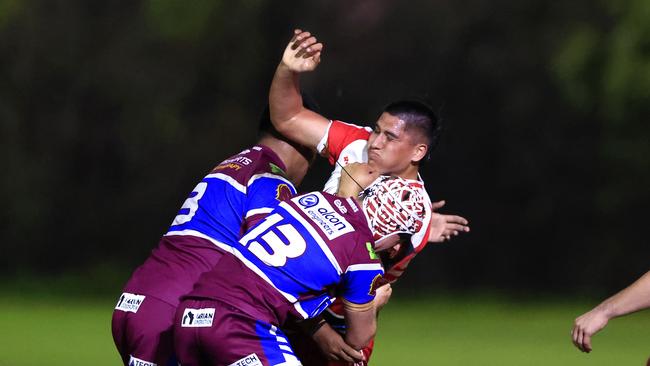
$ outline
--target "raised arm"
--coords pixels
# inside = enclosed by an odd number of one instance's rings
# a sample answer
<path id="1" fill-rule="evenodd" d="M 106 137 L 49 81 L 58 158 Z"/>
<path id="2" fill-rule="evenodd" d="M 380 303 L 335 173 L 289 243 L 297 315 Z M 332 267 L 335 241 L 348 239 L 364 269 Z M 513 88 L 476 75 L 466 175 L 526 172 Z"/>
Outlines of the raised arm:
<path id="1" fill-rule="evenodd" d="M 572 334 L 573 344 L 583 352 L 589 352 L 592 350 L 591 341 L 591 336 L 604 328 L 610 319 L 624 315 L 650 307 L 650 272 L 648 272 L 628 287 L 604 301 L 593 309 L 579 317 L 575 320 Z"/>
<path id="2" fill-rule="evenodd" d="M 276 130 L 289 139 L 295 142 L 315 149 L 327 130 L 329 120 L 322 116 L 303 107 L 299 83 L 300 73 L 312 71 L 318 66 L 323 47 L 323 43 L 318 43 L 316 38 L 308 32 L 296 29 L 292 38 L 285 49 L 282 59 L 275 72 L 270 90 L 269 101 L 271 119 Z"/>

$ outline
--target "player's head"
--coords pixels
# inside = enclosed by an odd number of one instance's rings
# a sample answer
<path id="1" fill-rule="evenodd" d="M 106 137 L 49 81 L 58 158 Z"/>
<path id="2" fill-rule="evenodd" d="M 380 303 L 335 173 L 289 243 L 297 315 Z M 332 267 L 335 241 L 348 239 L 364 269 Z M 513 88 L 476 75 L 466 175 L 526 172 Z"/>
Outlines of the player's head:
<path id="1" fill-rule="evenodd" d="M 368 155 L 369 163 L 385 174 L 392 174 L 400 176 L 408 175 L 407 172 L 417 172 L 418 165 L 428 158 L 429 154 L 437 144 L 441 131 L 440 122 L 434 111 L 425 103 L 412 100 L 402 100 L 387 105 L 375 125 L 369 141 Z"/>
<path id="2" fill-rule="evenodd" d="M 401 241 L 407 241 L 414 234 L 418 232 L 424 223 L 427 200 L 421 186 L 414 187 L 409 181 L 395 176 L 379 176 L 363 193 L 364 197 L 362 202 L 363 208 L 370 225 L 375 243 L 375 250 L 380 251 L 392 248 Z"/>

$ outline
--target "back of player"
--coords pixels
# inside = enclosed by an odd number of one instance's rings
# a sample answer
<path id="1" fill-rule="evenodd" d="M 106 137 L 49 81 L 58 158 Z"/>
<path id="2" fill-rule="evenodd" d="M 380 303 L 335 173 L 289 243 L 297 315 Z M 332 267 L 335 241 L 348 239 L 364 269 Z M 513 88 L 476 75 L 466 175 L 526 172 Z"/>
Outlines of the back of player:
<path id="1" fill-rule="evenodd" d="M 283 175 L 284 166 L 281 160 L 269 147 L 259 145 L 244 151 L 222 162 L 198 183 L 182 206 L 168 231 L 143 265 L 137 268 L 125 286 L 113 313 L 112 328 L 114 340 L 125 364 L 162 365 L 167 363 L 173 352 L 172 327 L 174 313 L 182 295 L 187 294 L 201 274 L 211 269 L 239 238 L 244 230 L 272 210 L 280 200 L 295 195 L 295 188 Z"/>
<path id="2" fill-rule="evenodd" d="M 235 247 L 235 256 L 227 256 L 210 272 L 203 274 L 193 290 L 178 308 L 175 327 L 176 352 L 182 365 L 206 364 L 225 365 L 246 362 L 252 365 L 300 365 L 279 327 L 290 317 L 305 319 L 317 316 L 340 295 L 347 309 L 358 311 L 373 311 L 374 287 L 383 272 L 381 265 L 372 252 L 373 235 L 360 206 L 352 199 L 345 199 L 325 193 L 309 193 L 284 202 L 256 226 L 246 233 Z"/>

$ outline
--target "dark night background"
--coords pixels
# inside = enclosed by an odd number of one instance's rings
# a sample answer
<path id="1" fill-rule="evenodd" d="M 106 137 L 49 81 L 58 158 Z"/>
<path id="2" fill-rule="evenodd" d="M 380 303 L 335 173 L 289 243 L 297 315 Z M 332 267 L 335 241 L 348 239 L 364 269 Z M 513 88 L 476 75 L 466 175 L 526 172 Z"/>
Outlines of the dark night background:
<path id="1" fill-rule="evenodd" d="M 540 293 L 603 296 L 627 285 L 649 269 L 650 247 L 646 233 L 650 194 L 650 4 L 647 0 L 554 2 L 537 0 L 390 1 L 386 0 L 289 2 L 259 1 L 36 1 L 0 0 L 0 189 L 0 277 L 6 280 L 27 277 L 50 279 L 69 274 L 111 277 L 119 284 L 149 254 L 196 183 L 216 163 L 255 142 L 257 119 L 265 104 L 273 71 L 295 26 L 312 31 L 326 46 L 318 70 L 303 76 L 303 88 L 315 95 L 325 116 L 366 125 L 373 123 L 386 103 L 405 97 L 424 97 L 440 112 L 446 128 L 431 163 L 422 171 L 431 198 L 448 200 L 443 212 L 460 214 L 470 219 L 472 232 L 442 245 L 432 245 L 419 256 L 399 285 L 419 291 L 500 291 L 533 297 Z M 330 170 L 323 160 L 314 166 L 301 190 L 319 189 Z"/>

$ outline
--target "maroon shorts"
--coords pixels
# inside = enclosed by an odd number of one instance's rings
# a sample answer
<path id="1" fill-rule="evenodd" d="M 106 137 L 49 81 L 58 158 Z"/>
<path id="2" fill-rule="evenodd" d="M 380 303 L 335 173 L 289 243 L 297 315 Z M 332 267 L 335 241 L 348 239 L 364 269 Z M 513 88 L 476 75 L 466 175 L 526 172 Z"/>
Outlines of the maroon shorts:
<path id="1" fill-rule="evenodd" d="M 204 300 L 188 299 L 181 302 L 177 310 L 174 326 L 175 352 L 179 361 L 183 366 L 202 365 L 230 365 L 263 366 L 281 365 L 292 366 L 301 364 L 295 356 L 285 335 L 276 326 L 257 319 L 228 304 L 215 300 Z"/>
<path id="2" fill-rule="evenodd" d="M 148 366 L 154 364 L 161 366 L 175 363 L 173 355 L 173 323 L 176 307 L 153 297 L 127 293 L 122 293 L 113 313 L 112 322 L 112 332 L 114 341 L 125 365 L 131 364 Z"/>

